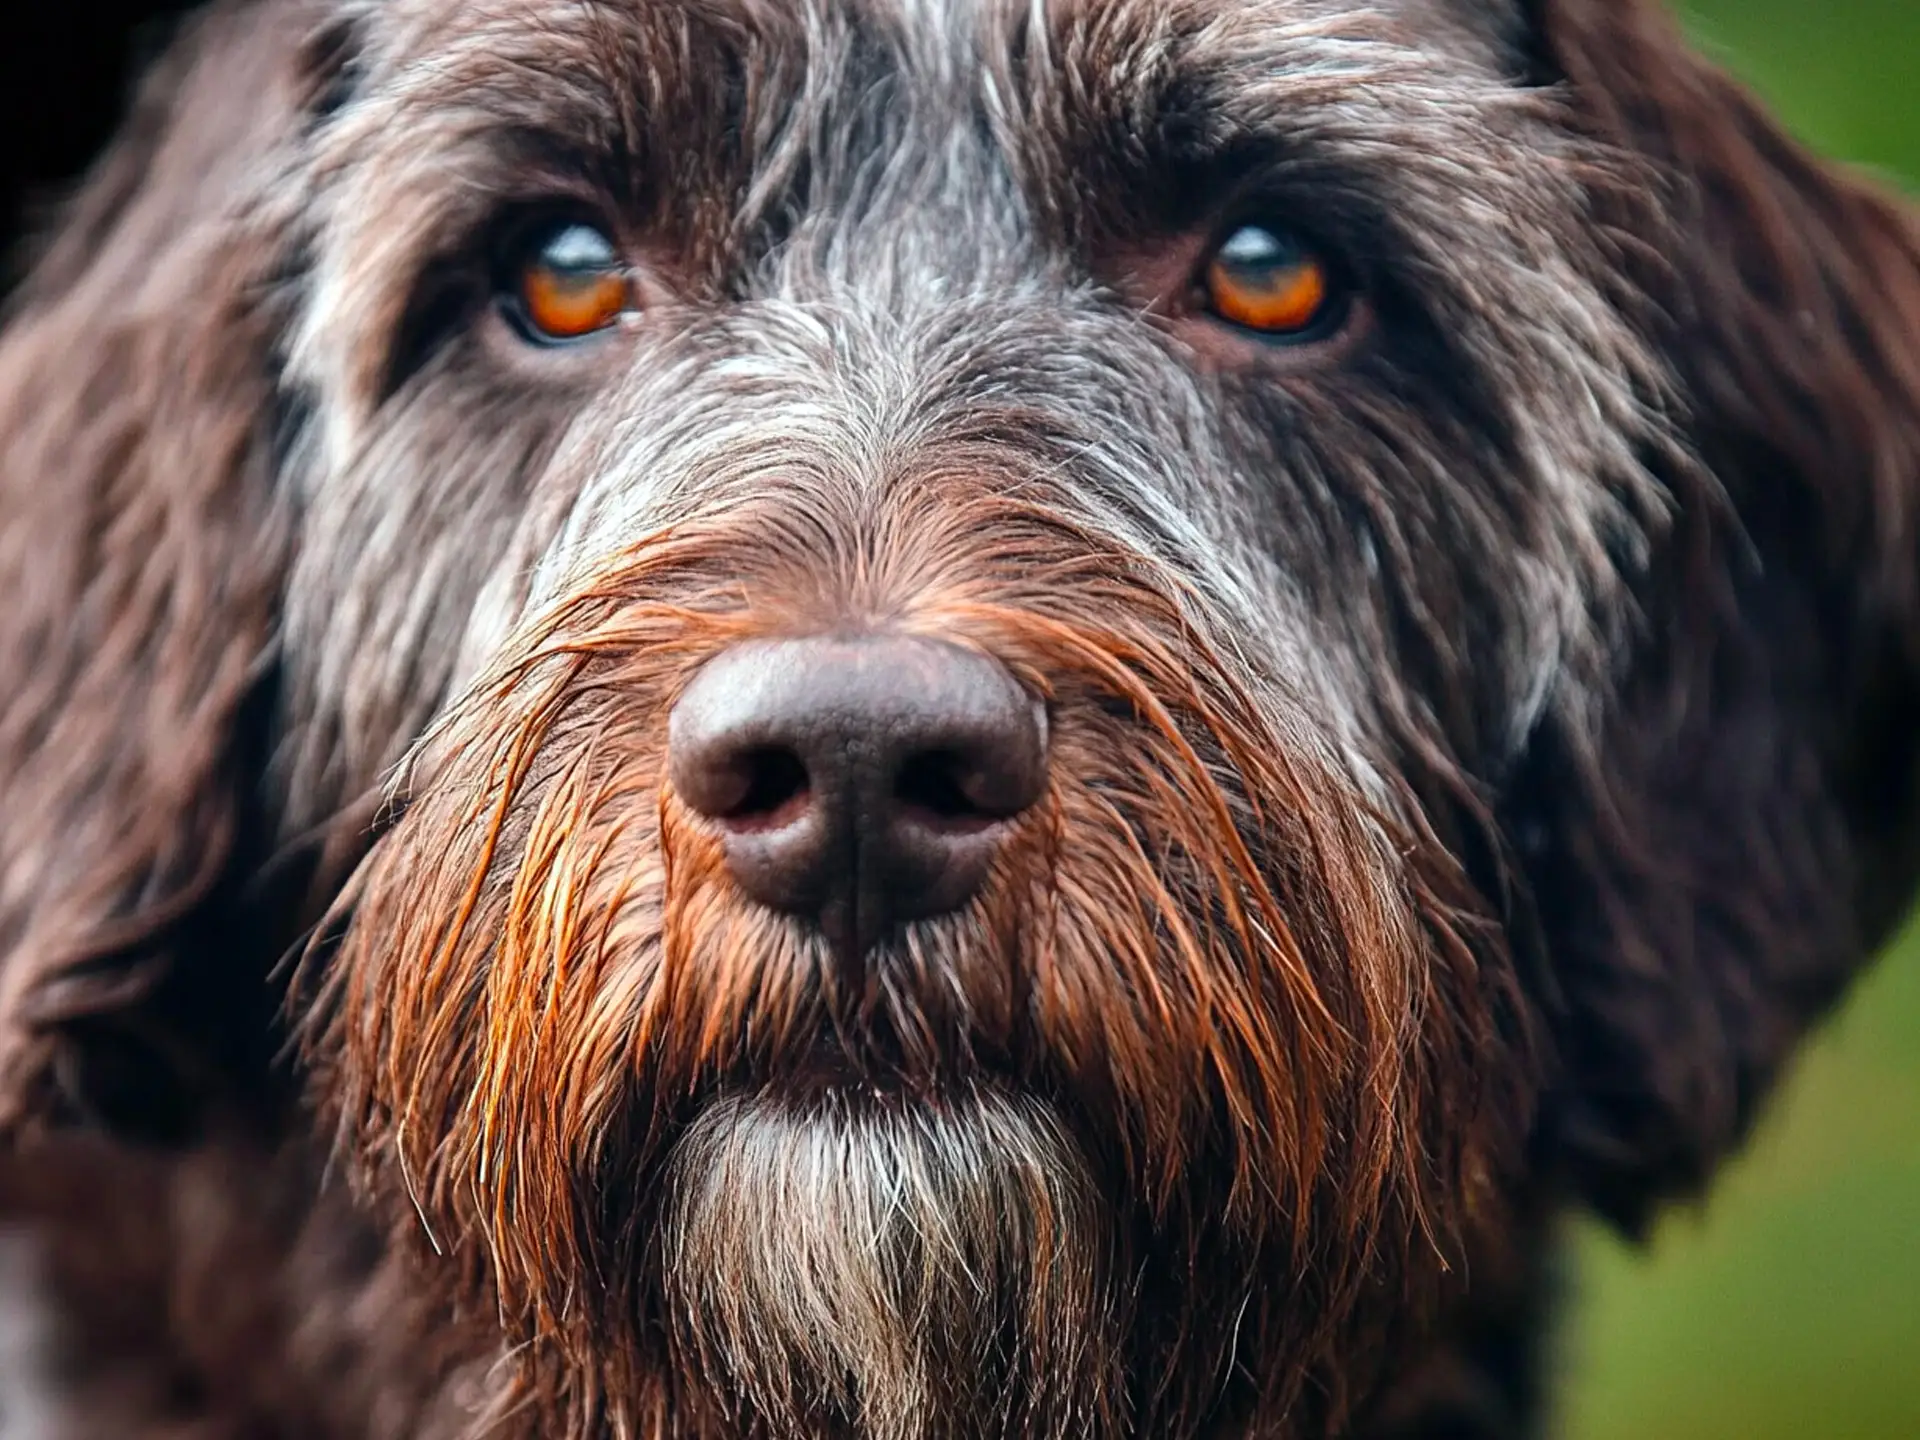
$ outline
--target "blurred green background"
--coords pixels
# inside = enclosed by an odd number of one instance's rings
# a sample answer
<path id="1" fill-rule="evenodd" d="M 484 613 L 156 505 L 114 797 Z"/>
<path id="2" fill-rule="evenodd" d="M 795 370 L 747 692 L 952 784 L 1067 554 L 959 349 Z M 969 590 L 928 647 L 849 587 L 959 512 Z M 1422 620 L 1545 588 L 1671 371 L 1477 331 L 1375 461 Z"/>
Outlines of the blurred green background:
<path id="1" fill-rule="evenodd" d="M 1562 1440 L 1920 1440 L 1920 925 L 1916 925 L 1857 990 L 1804 1056 L 1755 1138 L 1701 1208 L 1668 1216 L 1646 1253 L 1630 1251 L 1597 1229 L 1581 1235 L 1574 1281 L 1577 1302 L 1561 1344 Z M 1824 151 L 1920 187 L 1920 0 L 1691 0 L 1680 7 L 1700 44 L 1758 87 L 1797 133 Z"/>

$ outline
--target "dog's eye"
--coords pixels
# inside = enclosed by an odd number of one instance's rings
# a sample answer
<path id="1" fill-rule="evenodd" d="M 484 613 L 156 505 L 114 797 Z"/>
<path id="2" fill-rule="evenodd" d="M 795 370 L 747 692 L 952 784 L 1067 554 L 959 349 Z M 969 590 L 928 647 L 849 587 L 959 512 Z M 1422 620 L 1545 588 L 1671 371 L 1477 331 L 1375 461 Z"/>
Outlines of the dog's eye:
<path id="1" fill-rule="evenodd" d="M 609 328 L 635 306 L 632 276 L 609 237 L 589 224 L 568 223 L 537 232 L 520 260 L 514 282 L 514 305 L 532 337 L 549 342 L 575 341 Z"/>
<path id="2" fill-rule="evenodd" d="M 1217 317 L 1233 325 L 1279 341 L 1316 339 L 1338 322 L 1341 299 L 1331 268 L 1326 260 L 1288 232 L 1251 224 L 1234 229 L 1208 260 L 1200 281 L 1205 307 Z"/>

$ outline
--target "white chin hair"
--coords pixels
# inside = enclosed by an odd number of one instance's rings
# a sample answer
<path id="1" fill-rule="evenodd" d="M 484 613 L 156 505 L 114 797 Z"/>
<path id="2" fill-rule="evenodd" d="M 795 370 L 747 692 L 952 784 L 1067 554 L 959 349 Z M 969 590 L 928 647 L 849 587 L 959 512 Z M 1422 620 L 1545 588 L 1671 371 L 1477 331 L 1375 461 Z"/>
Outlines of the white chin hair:
<path id="1" fill-rule="evenodd" d="M 1117 1390 L 1106 1225 L 1084 1157 L 1045 1104 L 987 1091 L 940 1103 L 835 1096 L 798 1106 L 767 1098 L 718 1101 L 679 1140 L 670 1164 L 661 1238 L 663 1286 L 681 1367 L 744 1432 L 786 1437 L 846 1435 L 865 1440 L 1078 1436 L 1111 1433 Z"/>

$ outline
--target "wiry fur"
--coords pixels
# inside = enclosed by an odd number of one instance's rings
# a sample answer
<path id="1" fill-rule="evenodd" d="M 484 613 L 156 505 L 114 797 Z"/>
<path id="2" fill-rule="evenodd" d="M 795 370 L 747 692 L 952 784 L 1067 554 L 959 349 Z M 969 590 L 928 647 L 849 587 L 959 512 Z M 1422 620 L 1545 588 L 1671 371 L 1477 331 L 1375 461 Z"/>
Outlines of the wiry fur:
<path id="1" fill-rule="evenodd" d="M 1043 1107 L 978 1092 L 957 1103 L 926 1107 L 830 1099 L 819 1109 L 727 1101 L 703 1114 L 677 1145 L 664 1188 L 673 1199 L 660 1221 L 657 1264 L 673 1332 L 670 1344 L 694 1373 L 717 1372 L 711 1394 L 684 1397 L 740 1428 L 761 1413 L 779 1430 L 805 1434 L 850 1416 L 858 1433 L 895 1440 L 936 1435 L 1110 1432 L 1122 1418 L 1109 1412 L 1123 1386 L 1113 1374 L 1113 1335 L 1098 1271 L 1104 1248 L 1095 1183 L 1073 1144 Z"/>
<path id="2" fill-rule="evenodd" d="M 1586 1202 L 1631 1228 L 1735 1146 L 1790 1049 L 1892 922 L 1913 881 L 1912 724 L 1920 705 L 1920 239 L 1901 205 L 1809 160 L 1640 2 L 817 0 L 228 0 L 187 30 L 11 303 L 0 351 L 0 1094 L 0 1207 L 23 1236 L 1 1280 L 37 1361 L 23 1391 L 46 1432 L 883 1440 L 1525 1435 L 1538 1418 L 1532 1367 L 1555 1215 Z M 736 642 L 852 627 L 898 628 L 991 654 L 1049 710 L 1050 784 L 964 910 L 901 928 L 857 967 L 731 886 L 714 836 L 665 783 L 666 715 L 698 668 Z M 1246 213 L 1295 223 L 1345 264 L 1361 298 L 1348 334 L 1315 350 L 1267 350 L 1193 312 L 1185 285 L 1218 227 Z M 638 261 L 646 305 L 614 335 L 565 353 L 529 349 L 489 298 L 513 217 L 556 200 L 601 217 Z"/>

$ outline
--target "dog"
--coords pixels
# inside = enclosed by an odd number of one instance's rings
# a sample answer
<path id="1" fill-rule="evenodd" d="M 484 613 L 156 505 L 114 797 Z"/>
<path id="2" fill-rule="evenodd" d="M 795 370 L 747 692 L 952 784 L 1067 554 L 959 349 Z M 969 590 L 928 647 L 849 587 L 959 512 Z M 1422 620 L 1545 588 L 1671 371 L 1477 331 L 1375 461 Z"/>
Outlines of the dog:
<path id="1" fill-rule="evenodd" d="M 29 265 L 0 332 L 0 1214 L 8 1434 L 752 1440 L 1296 1440 L 1539 1434 L 1559 1222 L 1585 1208 L 1633 1235 L 1734 1151 L 1798 1041 L 1893 927 L 1914 886 L 1920 654 L 1920 227 L 1900 200 L 1809 156 L 1644 0 L 223 0 L 186 26 Z"/>

